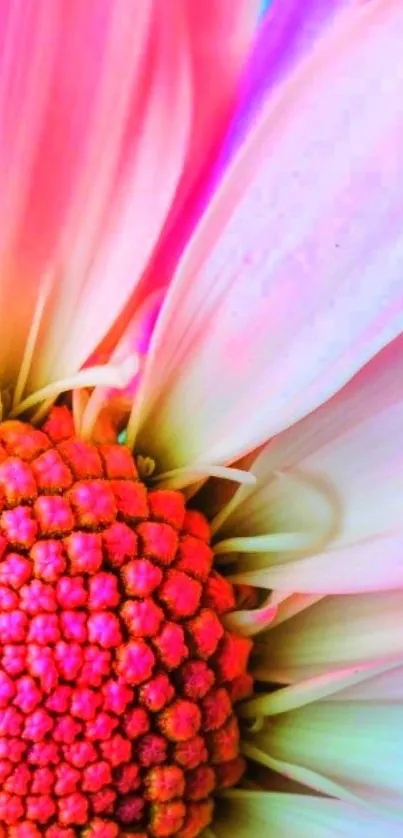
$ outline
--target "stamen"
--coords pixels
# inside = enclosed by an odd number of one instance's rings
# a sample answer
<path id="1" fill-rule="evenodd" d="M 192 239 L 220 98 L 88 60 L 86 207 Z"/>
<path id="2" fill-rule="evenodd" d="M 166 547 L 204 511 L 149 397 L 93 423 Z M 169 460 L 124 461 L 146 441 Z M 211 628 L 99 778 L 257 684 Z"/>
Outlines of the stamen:
<path id="1" fill-rule="evenodd" d="M 258 733 L 263 730 L 265 723 L 265 717 L 263 716 L 256 716 L 256 717 L 253 721 L 248 723 L 248 732 L 251 733 Z"/>
<path id="2" fill-rule="evenodd" d="M 250 799 L 252 796 L 257 799 L 266 796 L 267 792 L 263 791 L 254 784 L 250 783 L 247 788 L 238 789 L 224 790 L 220 793 L 220 797 L 230 799 L 241 799 L 245 798 Z"/>
<path id="3" fill-rule="evenodd" d="M 272 623 L 276 616 L 277 612 L 277 606 L 273 604 L 270 596 L 261 608 L 253 609 L 244 609 L 231 612 L 223 617 L 222 621 L 226 628 L 247 637 L 253 636 L 266 629 Z"/>
<path id="4" fill-rule="evenodd" d="M 20 415 L 46 399 L 56 399 L 61 393 L 81 388 L 101 386 L 122 389 L 127 385 L 138 369 L 138 357 L 134 356 L 117 365 L 108 364 L 85 368 L 68 378 L 62 379 L 46 386 L 35 392 L 17 405 L 12 411 L 10 416 L 15 417 Z"/>
<path id="5" fill-rule="evenodd" d="M 45 308 L 48 301 L 55 277 L 55 269 L 48 270 L 44 277 L 41 289 L 40 289 L 25 348 L 23 358 L 20 367 L 14 392 L 12 407 L 12 411 L 16 408 L 21 398 L 25 388 L 32 362 L 33 355 L 39 332 Z"/>
<path id="6" fill-rule="evenodd" d="M 274 758 L 258 747 L 248 742 L 241 741 L 241 753 L 246 757 L 286 777 L 327 796 L 341 799 L 366 807 L 370 810 L 384 813 L 384 809 L 375 803 L 365 800 L 333 780 L 305 767 Z M 241 789 L 220 792 L 220 797 L 230 798 L 239 796 L 243 793 Z"/>
<path id="7" fill-rule="evenodd" d="M 140 406 L 142 393 L 140 388 L 133 402 L 126 430 L 127 445 L 132 451 L 134 448 L 137 435 L 140 423 Z"/>
<path id="8" fill-rule="evenodd" d="M 105 392 L 104 388 L 97 388 L 92 394 L 91 398 L 87 402 L 80 418 L 80 424 L 75 424 L 81 438 L 90 439 L 97 421 L 99 415 L 105 403 Z"/>
<path id="9" fill-rule="evenodd" d="M 76 389 L 73 391 L 72 402 L 72 410 L 74 426 L 78 436 L 83 436 L 80 432 L 82 425 L 83 416 L 89 400 L 89 395 L 87 389 Z"/>
<path id="10" fill-rule="evenodd" d="M 234 494 L 226 504 L 221 508 L 217 514 L 210 523 L 211 532 L 213 536 L 225 522 L 229 516 L 237 506 L 242 496 L 242 487 L 240 487 Z M 256 478 L 255 481 L 256 484 Z"/>
<path id="11" fill-rule="evenodd" d="M 295 616 L 318 602 L 325 597 L 323 594 L 295 594 L 291 592 L 276 591 L 271 594 L 273 605 L 275 600 L 278 607 L 276 616 L 270 627 L 277 626 Z"/>
<path id="12" fill-rule="evenodd" d="M 156 466 L 155 460 L 151 457 L 144 456 L 139 454 L 136 458 L 136 462 L 140 477 L 143 479 L 149 479 L 153 474 L 155 470 Z"/>
<path id="13" fill-rule="evenodd" d="M 394 662 L 383 663 L 378 666 L 374 665 L 374 660 L 370 662 L 356 665 L 336 671 L 328 672 L 322 675 L 316 676 L 268 694 L 256 697 L 243 702 L 239 709 L 238 714 L 242 719 L 253 719 L 257 716 L 272 716 L 293 710 L 349 687 L 395 668 L 398 664 Z"/>
<path id="14" fill-rule="evenodd" d="M 261 518 L 259 522 L 254 519 L 255 531 L 258 526 L 261 532 L 248 547 L 246 539 L 243 546 L 240 542 L 229 551 L 260 553 L 306 551 L 325 543 L 337 532 L 340 513 L 338 499 L 330 494 L 328 487 L 306 474 L 277 470 L 265 475 L 265 486 L 259 489 L 258 504 L 261 511 Z M 247 506 L 253 496 L 254 490 L 242 485 L 234 494 L 227 504 L 220 510 L 211 523 L 211 531 L 214 536 L 227 520 L 233 515 L 233 528 L 236 532 L 236 510 L 241 503 Z M 267 524 L 266 509 L 270 511 L 270 520 L 277 521 L 277 532 L 263 531 Z M 216 544 L 216 554 L 227 552 L 228 542 L 224 548 L 222 541 L 219 548 Z"/>
<path id="15" fill-rule="evenodd" d="M 44 402 L 42 402 L 32 416 L 30 421 L 34 425 L 39 424 L 48 414 L 54 402 L 57 397 L 47 398 Z"/>
<path id="16" fill-rule="evenodd" d="M 309 549 L 313 542 L 314 534 L 301 532 L 291 533 L 274 533 L 248 537 L 237 537 L 226 539 L 218 543 L 214 547 L 214 551 L 216 555 L 220 555 L 230 553 L 257 553 L 299 551 Z"/>
<path id="17" fill-rule="evenodd" d="M 174 489 L 180 489 L 185 487 L 194 482 L 200 481 L 200 478 L 215 477 L 235 482 L 246 485 L 254 485 L 256 481 L 254 475 L 250 472 L 235 468 L 209 464 L 195 464 L 190 466 L 171 470 L 155 477 L 155 481 L 161 487 L 168 487 Z"/>

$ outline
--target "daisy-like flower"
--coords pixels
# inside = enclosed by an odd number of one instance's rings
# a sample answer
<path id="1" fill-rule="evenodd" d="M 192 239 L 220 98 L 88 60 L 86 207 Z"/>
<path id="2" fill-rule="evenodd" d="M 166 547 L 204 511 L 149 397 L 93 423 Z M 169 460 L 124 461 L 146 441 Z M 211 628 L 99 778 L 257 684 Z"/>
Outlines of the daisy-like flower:
<path id="1" fill-rule="evenodd" d="M 260 8 L 253 0 L 129 4 L 124 0 L 5 0 L 1 8 L 0 49 L 2 296 L 0 470 L 0 838 L 244 838 L 256 832 L 287 838 L 400 838 L 403 828 L 401 763 L 403 686 L 401 516 L 402 321 L 401 158 L 403 9 L 399 0 L 273 2 L 247 61 Z"/>

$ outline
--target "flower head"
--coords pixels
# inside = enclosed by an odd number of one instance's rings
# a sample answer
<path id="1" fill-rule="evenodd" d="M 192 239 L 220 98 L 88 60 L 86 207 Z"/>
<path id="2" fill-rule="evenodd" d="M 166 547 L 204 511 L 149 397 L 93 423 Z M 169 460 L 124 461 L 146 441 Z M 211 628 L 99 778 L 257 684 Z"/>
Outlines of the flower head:
<path id="1" fill-rule="evenodd" d="M 298 838 L 401 836 L 403 815 L 400 770 L 402 717 L 401 604 L 401 330 L 401 41 L 403 14 L 398 0 L 296 4 L 273 2 L 246 61 L 260 8 L 255 1 L 160 4 L 147 1 L 127 15 L 126 1 L 6 1 L 1 13 L 0 79 L 2 195 L 2 294 L 6 313 L 0 346 L 2 409 L 0 433 L 0 838 L 229 838 L 245 838 L 255 831 Z"/>

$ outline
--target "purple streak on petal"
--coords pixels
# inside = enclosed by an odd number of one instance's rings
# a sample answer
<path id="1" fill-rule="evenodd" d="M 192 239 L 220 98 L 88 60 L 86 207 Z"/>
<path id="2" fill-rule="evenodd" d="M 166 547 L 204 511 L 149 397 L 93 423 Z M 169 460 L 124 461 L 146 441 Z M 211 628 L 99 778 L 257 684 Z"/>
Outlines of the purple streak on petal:
<path id="1" fill-rule="evenodd" d="M 157 250 L 155 260 L 151 265 L 151 272 L 157 274 L 159 286 L 167 286 L 178 258 L 221 179 L 231 159 L 250 129 L 261 104 L 270 92 L 295 66 L 297 60 L 307 53 L 325 25 L 329 23 L 338 10 L 354 0 L 271 0 L 269 7 L 262 16 L 255 43 L 245 69 L 244 78 L 240 88 L 238 106 L 231 124 L 216 161 L 209 160 L 175 220 L 174 228 L 166 230 L 162 238 L 163 244 L 162 251 Z"/>
<path id="2" fill-rule="evenodd" d="M 229 163 L 250 129 L 262 103 L 279 82 L 292 72 L 298 60 L 308 53 L 312 45 L 324 28 L 341 8 L 357 0 L 271 0 L 269 7 L 262 17 L 240 89 L 238 106 L 231 124 L 216 161 L 209 161 L 198 182 L 182 208 L 174 230 L 168 231 L 162 255 L 158 254 L 158 276 L 161 286 L 167 285 L 178 258 L 216 188 L 223 176 Z M 176 235 L 179 228 L 182 236 Z"/>
<path id="3" fill-rule="evenodd" d="M 220 161 L 220 168 L 224 168 L 246 136 L 262 103 L 268 95 L 295 67 L 298 61 L 308 54 L 313 44 L 338 11 L 353 0 L 273 0 L 262 21 L 251 57 L 246 70 L 240 97 L 239 106 L 231 127 Z"/>

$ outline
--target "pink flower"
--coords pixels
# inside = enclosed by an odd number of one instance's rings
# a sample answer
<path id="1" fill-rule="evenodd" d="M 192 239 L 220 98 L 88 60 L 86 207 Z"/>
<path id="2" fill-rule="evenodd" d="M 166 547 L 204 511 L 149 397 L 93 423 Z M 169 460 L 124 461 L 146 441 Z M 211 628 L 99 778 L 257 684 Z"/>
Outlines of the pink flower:
<path id="1" fill-rule="evenodd" d="M 0 13 L 1 214 L 3 330 L 0 347 L 3 418 L 0 428 L 0 838 L 117 838 L 159 836 L 242 838 L 256 832 L 294 838 L 375 838 L 402 835 L 403 789 L 401 780 L 403 668 L 402 601 L 402 322 L 402 62 L 403 8 L 398 0 L 274 0 L 252 46 L 259 6 L 254 0 L 136 4 L 129 15 L 126 0 L 5 0 Z"/>

